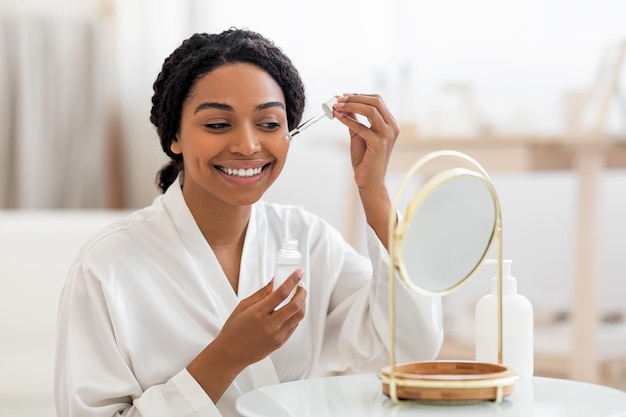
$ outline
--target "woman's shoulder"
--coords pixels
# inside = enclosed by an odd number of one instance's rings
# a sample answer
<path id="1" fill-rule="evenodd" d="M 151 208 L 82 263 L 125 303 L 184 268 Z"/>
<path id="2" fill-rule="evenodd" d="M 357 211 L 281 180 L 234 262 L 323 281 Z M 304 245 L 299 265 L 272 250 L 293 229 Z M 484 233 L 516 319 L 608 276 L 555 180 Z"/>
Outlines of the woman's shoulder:
<path id="1" fill-rule="evenodd" d="M 136 210 L 128 213 L 116 220 L 106 226 L 87 240 L 79 253 L 78 258 L 83 260 L 94 259 L 99 259 L 106 253 L 109 259 L 116 253 L 123 253 L 129 250 L 129 246 L 139 246 L 147 242 L 157 240 L 167 232 L 170 222 L 168 217 L 160 204 L 153 204 L 150 206 Z"/>

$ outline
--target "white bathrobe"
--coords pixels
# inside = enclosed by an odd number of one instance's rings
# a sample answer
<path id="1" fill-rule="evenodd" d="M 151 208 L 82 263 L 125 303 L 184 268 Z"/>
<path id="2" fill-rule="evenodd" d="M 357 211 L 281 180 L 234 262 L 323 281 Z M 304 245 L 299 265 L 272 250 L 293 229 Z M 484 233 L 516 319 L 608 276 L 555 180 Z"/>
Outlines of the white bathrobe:
<path id="1" fill-rule="evenodd" d="M 375 372 L 388 363 L 389 328 L 388 323 L 388 254 L 372 230 L 368 230 L 369 259 L 359 254 L 343 240 L 338 232 L 321 219 L 298 207 L 259 202 L 253 206 L 243 249 L 238 292 L 234 292 L 210 247 L 202 235 L 183 198 L 181 189 L 176 182 L 149 207 L 138 211 L 108 228 L 86 244 L 71 268 L 60 300 L 55 385 L 58 417 L 81 417 L 118 415 L 153 417 L 204 416 L 237 416 L 234 403 L 242 393 L 262 386 L 334 372 Z M 305 317 L 287 343 L 268 357 L 250 366 L 239 375 L 215 405 L 185 368 L 213 340 L 239 301 L 261 288 L 272 277 L 276 255 L 285 237 L 298 239 L 305 274 L 303 281 L 308 293 Z M 398 319 L 397 362 L 430 359 L 436 355 L 442 339 L 440 300 L 417 296 L 401 285 L 397 286 Z"/>

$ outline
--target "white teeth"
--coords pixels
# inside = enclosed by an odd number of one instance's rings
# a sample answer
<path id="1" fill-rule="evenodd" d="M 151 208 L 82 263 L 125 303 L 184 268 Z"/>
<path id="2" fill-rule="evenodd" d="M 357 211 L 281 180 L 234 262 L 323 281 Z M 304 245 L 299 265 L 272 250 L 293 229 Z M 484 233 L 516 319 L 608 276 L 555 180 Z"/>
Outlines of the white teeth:
<path id="1" fill-rule="evenodd" d="M 250 177 L 258 175 L 262 170 L 262 168 L 258 168 L 238 169 L 233 169 L 221 167 L 218 168 L 223 172 L 229 174 L 227 175 L 242 177 Z"/>

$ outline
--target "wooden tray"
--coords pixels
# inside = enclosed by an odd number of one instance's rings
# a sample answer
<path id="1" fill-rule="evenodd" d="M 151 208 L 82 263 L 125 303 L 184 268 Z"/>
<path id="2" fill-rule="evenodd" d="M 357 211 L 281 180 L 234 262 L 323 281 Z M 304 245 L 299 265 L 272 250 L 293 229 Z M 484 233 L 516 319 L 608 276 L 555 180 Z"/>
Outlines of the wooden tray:
<path id="1" fill-rule="evenodd" d="M 395 365 L 396 392 L 398 399 L 417 400 L 432 402 L 437 402 L 441 401 L 462 403 L 466 402 L 492 400 L 498 401 L 503 397 L 512 393 L 517 376 L 515 372 L 503 365 L 470 361 L 430 361 L 426 362 L 415 362 Z M 390 397 L 390 365 L 381 370 L 379 377 L 383 382 L 383 393 Z"/>

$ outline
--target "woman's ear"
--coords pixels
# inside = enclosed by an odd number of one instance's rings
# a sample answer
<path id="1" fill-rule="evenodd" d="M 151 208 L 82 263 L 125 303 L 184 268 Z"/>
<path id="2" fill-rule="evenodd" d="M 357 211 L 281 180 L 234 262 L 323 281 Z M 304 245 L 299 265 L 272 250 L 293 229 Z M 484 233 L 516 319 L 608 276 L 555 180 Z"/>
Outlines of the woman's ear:
<path id="1" fill-rule="evenodd" d="M 170 151 L 175 154 L 179 155 L 182 154 L 182 149 L 181 151 L 180 143 L 178 139 L 178 136 L 176 136 L 172 141 L 170 144 Z"/>

